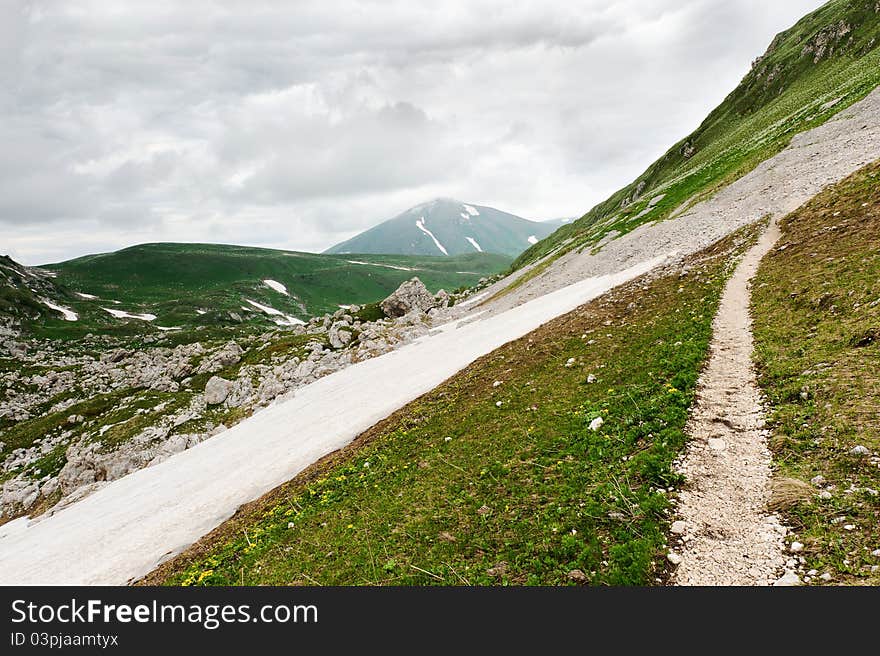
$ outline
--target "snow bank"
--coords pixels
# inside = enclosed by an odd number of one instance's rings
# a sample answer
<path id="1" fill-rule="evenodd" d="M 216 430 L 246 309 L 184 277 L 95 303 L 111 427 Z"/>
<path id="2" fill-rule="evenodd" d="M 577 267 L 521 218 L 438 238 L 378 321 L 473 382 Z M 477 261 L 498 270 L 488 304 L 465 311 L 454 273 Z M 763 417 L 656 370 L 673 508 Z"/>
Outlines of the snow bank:
<path id="1" fill-rule="evenodd" d="M 127 312 L 119 310 L 102 307 L 102 309 L 117 318 L 129 318 L 146 321 L 154 321 L 158 316 L 148 313 L 140 314 L 131 314 Z"/>
<path id="2" fill-rule="evenodd" d="M 397 270 L 410 271 L 416 271 L 421 269 L 412 268 L 381 263 L 369 262 L 362 261 L 346 260 L 347 263 L 353 264 L 370 266 L 374 266 L 393 269 Z"/>
<path id="3" fill-rule="evenodd" d="M 264 285 L 286 296 L 290 296 L 286 287 L 286 286 L 279 282 L 269 279 L 267 279 L 262 281 Z"/>
<path id="4" fill-rule="evenodd" d="M 666 257 L 660 257 L 612 275 L 589 278 L 502 313 L 466 323 L 452 322 L 430 335 L 380 357 L 360 362 L 298 390 L 293 398 L 274 405 L 226 431 L 160 463 L 115 480 L 88 497 L 23 528 L 20 522 L 8 531 L 0 527 L 0 584 L 123 584 L 146 573 L 203 536 L 233 514 L 238 507 L 286 481 L 323 456 L 349 443 L 354 437 L 409 402 L 427 392 L 481 356 L 660 264 Z M 356 403 L 339 401 L 357 399 Z"/>
<path id="5" fill-rule="evenodd" d="M 278 325 L 283 326 L 304 325 L 305 322 L 291 315 L 286 314 L 272 307 L 263 305 L 250 299 L 243 299 L 248 303 L 257 308 L 266 314 L 274 317 L 274 322 Z M 249 308 L 242 306 L 243 309 L 248 310 Z"/>
<path id="6" fill-rule="evenodd" d="M 58 305 L 51 302 L 46 299 L 41 299 L 42 303 L 48 307 L 59 312 L 63 314 L 65 321 L 77 321 L 78 317 L 77 313 L 67 308 Z"/>

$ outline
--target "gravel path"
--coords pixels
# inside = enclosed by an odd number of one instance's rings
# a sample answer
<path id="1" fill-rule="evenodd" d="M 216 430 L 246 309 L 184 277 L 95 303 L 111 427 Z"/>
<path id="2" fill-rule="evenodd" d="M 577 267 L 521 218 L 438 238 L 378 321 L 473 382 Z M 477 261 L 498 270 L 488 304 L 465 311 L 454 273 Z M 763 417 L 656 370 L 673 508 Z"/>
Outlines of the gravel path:
<path id="1" fill-rule="evenodd" d="M 688 480 L 679 500 L 678 519 L 673 525 L 673 534 L 679 535 L 677 549 L 669 554 L 669 561 L 679 564 L 672 579 L 676 585 L 771 585 L 779 579 L 785 564 L 784 539 L 786 531 L 776 516 L 766 511 L 771 473 L 771 456 L 767 447 L 761 398 L 756 382 L 751 359 L 753 344 L 749 311 L 750 283 L 762 258 L 779 238 L 778 226 L 774 221 L 739 264 L 725 289 L 713 327 L 710 361 L 699 382 L 697 399 L 687 426 L 691 441 L 679 470 Z"/>
<path id="2" fill-rule="evenodd" d="M 502 311 L 583 278 L 618 271 L 660 253 L 677 251 L 681 258 L 705 248 L 734 231 L 766 216 L 780 218 L 801 206 L 829 184 L 838 182 L 866 164 L 880 158 L 880 86 L 867 96 L 822 125 L 794 136 L 789 146 L 707 200 L 699 203 L 673 220 L 642 225 L 632 232 L 610 241 L 595 255 L 575 250 L 564 255 L 543 273 L 492 303 L 480 308 L 492 312 Z M 522 274 L 518 272 L 488 288 L 490 295 L 502 290 Z"/>

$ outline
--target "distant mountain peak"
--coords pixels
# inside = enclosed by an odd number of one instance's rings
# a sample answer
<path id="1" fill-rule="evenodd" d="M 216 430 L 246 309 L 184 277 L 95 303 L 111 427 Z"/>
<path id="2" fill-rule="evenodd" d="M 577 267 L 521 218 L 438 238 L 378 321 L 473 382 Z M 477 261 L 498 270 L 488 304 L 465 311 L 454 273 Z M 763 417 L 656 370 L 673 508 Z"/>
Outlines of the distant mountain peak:
<path id="1" fill-rule="evenodd" d="M 388 220 L 346 241 L 331 247 L 326 253 L 402 254 L 409 255 L 449 256 L 476 253 L 493 253 L 515 256 L 554 231 L 558 225 L 535 222 L 489 207 L 446 197 L 441 197 L 415 206 Z"/>

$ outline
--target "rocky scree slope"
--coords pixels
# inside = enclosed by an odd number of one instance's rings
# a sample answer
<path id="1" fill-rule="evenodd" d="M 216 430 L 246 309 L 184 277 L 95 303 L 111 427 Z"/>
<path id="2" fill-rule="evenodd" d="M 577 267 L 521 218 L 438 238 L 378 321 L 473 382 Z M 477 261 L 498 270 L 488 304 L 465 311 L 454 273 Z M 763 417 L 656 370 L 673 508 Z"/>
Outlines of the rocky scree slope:
<path id="1" fill-rule="evenodd" d="M 109 482 L 141 468 L 155 464 L 214 435 L 281 398 L 288 398 L 295 390 L 352 363 L 375 357 L 426 334 L 434 322 L 441 322 L 452 299 L 443 289 L 433 296 L 416 277 L 386 299 L 387 318 L 377 306 L 351 306 L 310 320 L 307 324 L 229 339 L 223 335 L 174 345 L 173 339 L 200 338 L 200 332 L 146 336 L 139 342 L 92 334 L 73 345 L 55 340 L 7 341 L 0 343 L 7 357 L 0 358 L 0 516 L 6 519 L 26 513 L 42 512 L 63 500 L 60 507 L 85 496 Z"/>

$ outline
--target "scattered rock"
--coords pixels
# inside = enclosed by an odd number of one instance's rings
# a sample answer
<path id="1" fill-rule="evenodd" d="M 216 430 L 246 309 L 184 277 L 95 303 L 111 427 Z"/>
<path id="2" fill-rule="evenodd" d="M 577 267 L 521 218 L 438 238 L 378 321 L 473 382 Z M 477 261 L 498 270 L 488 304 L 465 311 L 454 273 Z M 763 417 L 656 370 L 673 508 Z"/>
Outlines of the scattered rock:
<path id="1" fill-rule="evenodd" d="M 798 553 L 804 550 L 804 546 L 805 545 L 799 542 L 795 541 L 790 546 L 790 551 L 794 553 Z"/>
<path id="2" fill-rule="evenodd" d="M 687 530 L 687 526 L 685 521 L 679 520 L 674 522 L 673 522 L 670 529 L 671 533 L 678 535 L 684 535 Z"/>
<path id="3" fill-rule="evenodd" d="M 797 586 L 801 584 L 800 578 L 796 572 L 792 571 L 786 571 L 786 573 L 775 582 L 773 584 L 774 587 L 786 587 Z"/>
<path id="4" fill-rule="evenodd" d="M 865 456 L 870 455 L 870 450 L 865 447 L 861 445 L 857 445 L 849 451 L 850 455 L 859 456 Z"/>
<path id="5" fill-rule="evenodd" d="M 579 569 L 574 569 L 569 571 L 567 575 L 568 579 L 576 583 L 583 584 L 587 583 L 589 580 L 585 573 Z"/>
<path id="6" fill-rule="evenodd" d="M 667 559 L 672 565 L 676 566 L 680 564 L 683 560 L 682 556 L 673 552 L 667 553 Z"/>
<path id="7" fill-rule="evenodd" d="M 229 395 L 233 386 L 232 382 L 217 376 L 213 376 L 206 385 L 205 390 L 205 402 L 210 405 L 217 405 L 223 403 Z"/>
<path id="8" fill-rule="evenodd" d="M 501 561 L 486 571 L 487 575 L 493 578 L 498 578 L 503 576 L 507 573 L 509 569 L 509 564 L 505 561 Z"/>
<path id="9" fill-rule="evenodd" d="M 596 431 L 603 426 L 604 422 L 605 424 L 603 417 L 597 417 L 590 422 L 589 429 L 592 431 Z"/>

